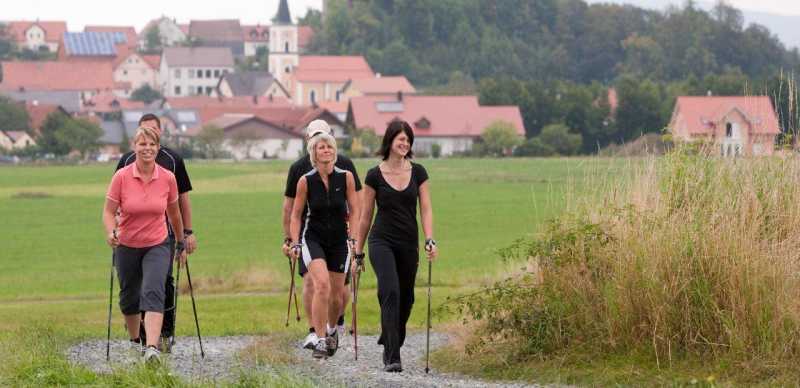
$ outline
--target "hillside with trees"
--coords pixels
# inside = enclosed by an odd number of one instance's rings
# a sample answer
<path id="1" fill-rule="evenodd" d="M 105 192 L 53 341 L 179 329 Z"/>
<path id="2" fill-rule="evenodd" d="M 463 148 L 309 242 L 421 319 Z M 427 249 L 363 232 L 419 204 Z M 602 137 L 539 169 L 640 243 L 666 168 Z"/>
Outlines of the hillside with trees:
<path id="1" fill-rule="evenodd" d="M 582 137 L 581 153 L 590 153 L 611 144 L 630 140 L 644 133 L 661 131 L 668 122 L 677 95 L 769 94 L 778 108 L 784 132 L 797 129 L 797 102 L 786 97 L 794 91 L 793 71 L 800 69 L 800 55 L 796 49 L 790 51 L 766 28 L 755 24 L 745 27 L 741 11 L 721 1 L 708 13 L 689 0 L 682 6 L 658 12 L 626 5 L 588 4 L 581 0 L 330 0 L 324 15 L 312 10 L 300 21 L 316 29 L 311 51 L 322 54 L 364 54 L 375 70 L 386 75 L 405 75 L 424 92 L 440 94 L 479 94 L 482 104 L 512 104 L 520 106 L 530 142 L 548 125 L 563 125 Z M 619 104 L 613 113 L 608 98 L 608 88 L 616 88 Z"/>

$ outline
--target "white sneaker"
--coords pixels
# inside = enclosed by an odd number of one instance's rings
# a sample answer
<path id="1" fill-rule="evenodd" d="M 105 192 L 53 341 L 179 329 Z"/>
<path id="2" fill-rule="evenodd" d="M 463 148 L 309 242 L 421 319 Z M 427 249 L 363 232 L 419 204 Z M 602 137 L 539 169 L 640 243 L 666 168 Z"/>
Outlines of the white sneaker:
<path id="1" fill-rule="evenodd" d="M 336 330 L 338 335 L 338 339 L 340 343 L 347 337 L 346 334 L 346 330 L 345 325 L 337 325 Z"/>
<path id="2" fill-rule="evenodd" d="M 152 346 L 148 346 L 144 352 L 143 359 L 147 365 L 153 365 L 159 363 L 160 359 L 160 351 L 156 347 Z"/>
<path id="3" fill-rule="evenodd" d="M 144 348 L 140 342 L 135 342 L 131 340 L 130 339 L 128 344 L 129 348 L 129 353 L 135 357 L 139 357 L 143 356 Z"/>
<path id="4" fill-rule="evenodd" d="M 315 332 L 311 332 L 304 339 L 302 347 L 305 349 L 314 350 L 315 346 L 319 339 Z"/>

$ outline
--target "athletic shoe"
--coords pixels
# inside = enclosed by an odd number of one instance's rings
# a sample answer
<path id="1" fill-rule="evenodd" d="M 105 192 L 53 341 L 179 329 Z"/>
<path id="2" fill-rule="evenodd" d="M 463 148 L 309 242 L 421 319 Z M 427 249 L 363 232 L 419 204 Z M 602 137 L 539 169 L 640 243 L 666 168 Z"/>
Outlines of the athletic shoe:
<path id="1" fill-rule="evenodd" d="M 137 342 L 133 340 L 129 340 L 129 351 L 133 356 L 140 357 L 143 355 L 144 349 L 141 342 Z"/>
<path id="2" fill-rule="evenodd" d="M 150 365 L 154 365 L 160 363 L 160 351 L 156 347 L 151 345 L 146 348 L 144 352 L 143 358 L 145 362 L 145 364 Z"/>
<path id="3" fill-rule="evenodd" d="M 345 333 L 347 332 L 345 326 L 346 325 L 337 325 L 336 330 L 337 330 L 338 338 L 340 341 L 344 339 L 346 337 Z"/>
<path id="4" fill-rule="evenodd" d="M 327 353 L 328 357 L 329 357 L 333 356 L 336 352 L 338 348 L 339 344 L 339 340 L 338 333 L 339 332 L 335 331 L 331 334 L 329 334 L 326 340 L 327 342 Z"/>
<path id="5" fill-rule="evenodd" d="M 402 372 L 402 366 L 400 362 L 396 362 L 398 363 L 391 363 L 387 365 L 385 365 L 383 370 L 386 372 L 393 372 L 397 373 L 398 372 Z"/>
<path id="6" fill-rule="evenodd" d="M 305 350 L 306 349 L 312 350 L 315 349 L 315 345 L 318 341 L 319 339 L 315 332 L 310 332 L 305 338 L 302 346 Z"/>
<path id="7" fill-rule="evenodd" d="M 328 353 L 328 348 L 327 342 L 325 338 L 319 338 L 316 343 L 312 354 L 313 358 L 318 359 L 322 359 L 327 357 Z"/>

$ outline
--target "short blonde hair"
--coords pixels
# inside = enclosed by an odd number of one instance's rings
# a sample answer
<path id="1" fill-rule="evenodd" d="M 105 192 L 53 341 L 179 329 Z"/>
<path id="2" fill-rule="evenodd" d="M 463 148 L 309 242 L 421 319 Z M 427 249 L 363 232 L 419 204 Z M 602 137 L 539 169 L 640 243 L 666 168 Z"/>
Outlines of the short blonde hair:
<path id="1" fill-rule="evenodd" d="M 160 136 L 157 130 L 153 129 L 149 127 L 138 127 L 133 138 L 134 145 L 141 137 L 145 137 L 150 139 L 154 141 L 158 144 L 160 144 Z"/>
<path id="2" fill-rule="evenodd" d="M 333 163 L 335 164 L 338 158 L 338 150 L 335 138 L 328 133 L 320 132 L 309 139 L 307 147 L 307 151 L 310 157 L 312 167 L 316 168 L 317 164 L 315 148 L 319 142 L 325 142 L 333 148 L 334 152 L 334 158 Z"/>

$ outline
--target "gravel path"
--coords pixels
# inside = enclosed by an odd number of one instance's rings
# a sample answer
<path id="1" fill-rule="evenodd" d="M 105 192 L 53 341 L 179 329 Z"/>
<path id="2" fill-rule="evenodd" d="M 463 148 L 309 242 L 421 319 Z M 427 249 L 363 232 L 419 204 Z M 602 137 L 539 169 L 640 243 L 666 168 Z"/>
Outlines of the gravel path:
<path id="1" fill-rule="evenodd" d="M 383 364 L 382 357 L 383 346 L 377 345 L 378 336 L 359 336 L 359 361 L 354 361 L 353 337 L 347 336 L 341 341 L 340 347 L 334 357 L 324 360 L 314 360 L 311 355 L 311 351 L 297 348 L 295 354 L 305 370 L 304 374 L 310 372 L 309 376 L 322 386 L 337 384 L 349 387 L 411 387 L 415 388 L 432 387 L 542 387 L 538 385 L 515 382 L 489 382 L 455 374 L 443 373 L 432 368 L 429 374 L 424 373 L 425 363 L 425 333 L 409 335 L 400 351 L 404 370 L 400 373 L 387 373 L 382 371 Z M 447 344 L 447 336 L 439 333 L 431 333 L 431 350 Z"/>
<path id="2" fill-rule="evenodd" d="M 404 371 L 400 373 L 387 373 L 382 371 L 382 346 L 377 345 L 377 336 L 359 336 L 359 360 L 355 362 L 352 337 L 348 336 L 343 339 L 335 356 L 326 360 L 316 360 L 311 357 L 311 351 L 299 348 L 300 342 L 291 350 L 297 361 L 291 368 L 292 373 L 311 379 L 321 386 L 374 387 L 411 387 L 415 388 L 434 387 L 541 387 L 517 382 L 489 382 L 455 374 L 441 373 L 434 369 L 428 374 L 424 374 L 425 360 L 425 333 L 409 335 L 401 353 Z M 243 368 L 252 369 L 253 365 L 242 365 L 236 354 L 253 343 L 258 337 L 246 336 L 231 337 L 211 337 L 202 339 L 206 358 L 201 360 L 197 339 L 192 337 L 179 338 L 171 354 L 164 357 L 172 370 L 189 381 L 209 381 L 224 382 L 235 378 Z M 105 359 L 106 341 L 96 340 L 75 345 L 66 352 L 70 362 L 82 364 L 99 373 L 109 373 L 112 369 L 125 368 L 138 361 L 128 349 L 127 341 L 112 341 L 110 365 Z M 446 335 L 431 333 L 431 349 L 443 346 L 447 341 Z M 255 368 L 264 373 L 276 373 L 269 365 Z"/>

